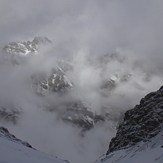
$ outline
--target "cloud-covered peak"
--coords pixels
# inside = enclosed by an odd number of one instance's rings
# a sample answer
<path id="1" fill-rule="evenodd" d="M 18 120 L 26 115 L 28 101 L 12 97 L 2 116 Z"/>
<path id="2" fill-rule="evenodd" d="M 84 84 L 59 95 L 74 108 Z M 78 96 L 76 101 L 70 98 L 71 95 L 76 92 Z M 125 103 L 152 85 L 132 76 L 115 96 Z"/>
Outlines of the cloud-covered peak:
<path id="1" fill-rule="evenodd" d="M 46 37 L 36 37 L 32 40 L 34 41 L 20 42 L 21 41 L 13 42 L 12 42 L 8 44 L 3 47 L 3 52 L 12 53 L 17 54 L 26 55 L 30 53 L 38 53 L 39 47 L 44 46 L 46 46 L 52 44 L 52 41 L 50 40 Z"/>

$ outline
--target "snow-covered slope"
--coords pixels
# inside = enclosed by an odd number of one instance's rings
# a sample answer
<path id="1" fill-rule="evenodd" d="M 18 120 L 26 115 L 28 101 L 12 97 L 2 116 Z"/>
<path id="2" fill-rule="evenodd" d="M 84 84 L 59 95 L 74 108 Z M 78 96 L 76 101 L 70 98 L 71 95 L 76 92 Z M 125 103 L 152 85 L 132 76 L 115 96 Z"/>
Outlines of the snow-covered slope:
<path id="1" fill-rule="evenodd" d="M 0 137 L 6 139 L 10 141 L 12 141 L 19 144 L 23 145 L 27 147 L 32 148 L 32 146 L 27 142 L 21 141 L 21 140 L 17 138 L 13 135 L 10 133 L 9 133 L 8 129 L 4 127 L 0 127 Z"/>
<path id="2" fill-rule="evenodd" d="M 32 148 L 27 142 L 23 142 L 15 137 L 16 136 L 11 135 L 6 128 L 2 127 L 0 127 L 0 163 L 68 163 L 68 161 L 64 161 L 54 157 L 48 155 L 38 151 Z"/>
<path id="3" fill-rule="evenodd" d="M 124 121 L 120 125 L 117 132 L 116 136 L 111 141 L 109 146 L 109 150 L 107 151 L 106 155 L 102 156 L 97 162 L 112 163 L 131 163 L 129 162 L 136 163 L 148 163 L 155 163 L 153 162 L 162 163 L 163 161 L 163 86 L 158 91 L 152 92 L 147 95 L 141 100 L 139 105 L 136 105 L 133 109 L 129 110 L 125 113 Z"/>
<path id="4" fill-rule="evenodd" d="M 163 137 L 162 133 L 159 133 L 158 135 L 149 142 L 140 142 L 133 146 L 126 149 L 123 149 L 116 151 L 113 152 L 108 155 L 104 155 L 99 158 L 96 162 L 97 163 L 163 163 Z"/>

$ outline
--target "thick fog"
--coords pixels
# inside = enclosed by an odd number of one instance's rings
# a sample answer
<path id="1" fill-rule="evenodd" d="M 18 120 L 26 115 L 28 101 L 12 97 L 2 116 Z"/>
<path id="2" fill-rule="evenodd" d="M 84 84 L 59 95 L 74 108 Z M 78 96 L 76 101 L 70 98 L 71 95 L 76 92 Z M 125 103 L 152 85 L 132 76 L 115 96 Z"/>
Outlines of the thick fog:
<path id="1" fill-rule="evenodd" d="M 151 0 L 105 0 L 101 1 L 95 0 L 88 1 L 62 0 L 40 0 L 39 2 L 35 0 L 16 0 L 12 2 L 9 0 L 0 0 L 0 48 L 11 41 L 26 41 L 31 40 L 36 36 L 45 36 L 54 42 L 50 49 L 42 49 L 38 54 L 28 58 L 23 64 L 17 65 L 13 65 L 4 60 L 4 54 L 1 53 L 0 66 L 0 107 L 5 109 L 13 114 L 14 107 L 19 112 L 18 117 L 18 121 L 15 123 L 1 119 L 0 125 L 6 126 L 9 130 L 19 138 L 28 142 L 35 148 L 54 156 L 68 160 L 72 163 L 91 163 L 108 150 L 110 140 L 116 133 L 116 124 L 112 121 L 108 121 L 102 124 L 97 125 L 92 129 L 86 132 L 84 136 L 81 135 L 81 129 L 76 126 L 64 122 L 60 120 L 55 112 L 50 112 L 45 109 L 45 105 L 53 105 L 58 107 L 70 101 L 81 100 L 85 102 L 91 109 L 93 113 L 101 113 L 101 108 L 107 105 L 107 110 L 117 121 L 125 111 L 132 108 L 149 92 L 157 90 L 162 84 L 163 79 L 162 68 L 162 54 L 163 48 L 162 44 L 163 38 L 162 27 L 163 29 L 162 9 L 163 1 L 159 0 L 155 1 Z M 37 95 L 31 85 L 31 76 L 41 72 L 49 74 L 54 67 L 58 58 L 64 60 L 68 60 L 73 67 L 73 71 L 67 72 L 66 75 L 74 85 L 71 91 L 61 96 L 60 93 L 48 94 L 45 97 Z M 118 60 L 114 59 L 102 66 L 95 63 L 91 64 L 90 60 L 99 57 L 114 53 L 118 54 Z M 113 89 L 100 89 L 101 82 L 108 79 L 113 79 L 117 86 Z M 119 79 L 124 75 L 129 75 L 129 80 L 121 83 Z"/>

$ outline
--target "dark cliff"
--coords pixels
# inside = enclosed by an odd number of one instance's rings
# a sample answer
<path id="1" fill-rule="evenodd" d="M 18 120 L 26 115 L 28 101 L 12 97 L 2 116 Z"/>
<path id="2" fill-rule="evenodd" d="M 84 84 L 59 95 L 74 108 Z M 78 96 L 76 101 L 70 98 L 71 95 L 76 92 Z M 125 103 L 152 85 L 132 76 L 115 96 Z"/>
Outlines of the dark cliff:
<path id="1" fill-rule="evenodd" d="M 163 85 L 158 91 L 154 92 L 152 92 L 147 95 L 141 100 L 139 105 L 137 105 L 132 109 L 127 111 L 125 114 L 123 123 L 121 123 L 118 129 L 116 136 L 111 140 L 107 154 L 114 151 L 127 148 L 134 145 L 139 142 L 141 141 L 146 142 L 146 141 L 150 141 L 151 138 L 156 136 L 159 132 L 160 133 L 163 128 Z"/>

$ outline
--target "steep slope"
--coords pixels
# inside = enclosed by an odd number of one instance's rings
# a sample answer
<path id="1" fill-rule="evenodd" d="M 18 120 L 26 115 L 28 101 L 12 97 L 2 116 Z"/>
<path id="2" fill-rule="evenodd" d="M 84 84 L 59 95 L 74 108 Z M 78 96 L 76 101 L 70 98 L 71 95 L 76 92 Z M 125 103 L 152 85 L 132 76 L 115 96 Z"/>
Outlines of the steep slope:
<path id="1" fill-rule="evenodd" d="M 24 142 L 19 139 L 17 139 L 14 135 L 10 134 L 8 130 L 6 128 L 2 127 L 0 127 L 0 162 L 3 163 L 24 163 L 62 163 L 68 163 L 68 161 L 64 161 L 57 158 L 52 157 L 36 150 L 31 147 L 27 142 Z"/>
<path id="2" fill-rule="evenodd" d="M 4 127 L 0 127 L 0 137 L 6 139 L 10 141 L 12 141 L 19 144 L 23 145 L 27 147 L 32 148 L 32 146 L 27 142 L 22 141 L 19 139 L 15 137 L 15 136 L 8 132 L 10 131 L 6 130 L 8 129 Z"/>
<path id="3" fill-rule="evenodd" d="M 143 98 L 140 102 L 140 104 L 135 106 L 133 109 L 129 110 L 125 113 L 124 121 L 120 125 L 117 132 L 116 137 L 113 138 L 110 143 L 109 148 L 106 155 L 98 162 L 106 162 L 104 163 L 111 162 L 117 162 L 121 163 L 126 162 L 136 162 L 137 159 L 139 159 L 139 162 L 147 162 L 147 160 L 151 160 L 148 162 L 157 162 L 161 163 L 163 160 L 163 133 L 163 87 L 161 87 L 158 91 L 150 93 Z"/>
<path id="4" fill-rule="evenodd" d="M 162 163 L 163 161 L 163 137 L 161 131 L 157 136 L 153 138 L 149 141 L 145 142 L 139 142 L 135 145 L 132 146 L 125 149 L 121 149 L 110 153 L 108 155 L 104 155 L 99 158 L 96 162 L 97 163 Z"/>

